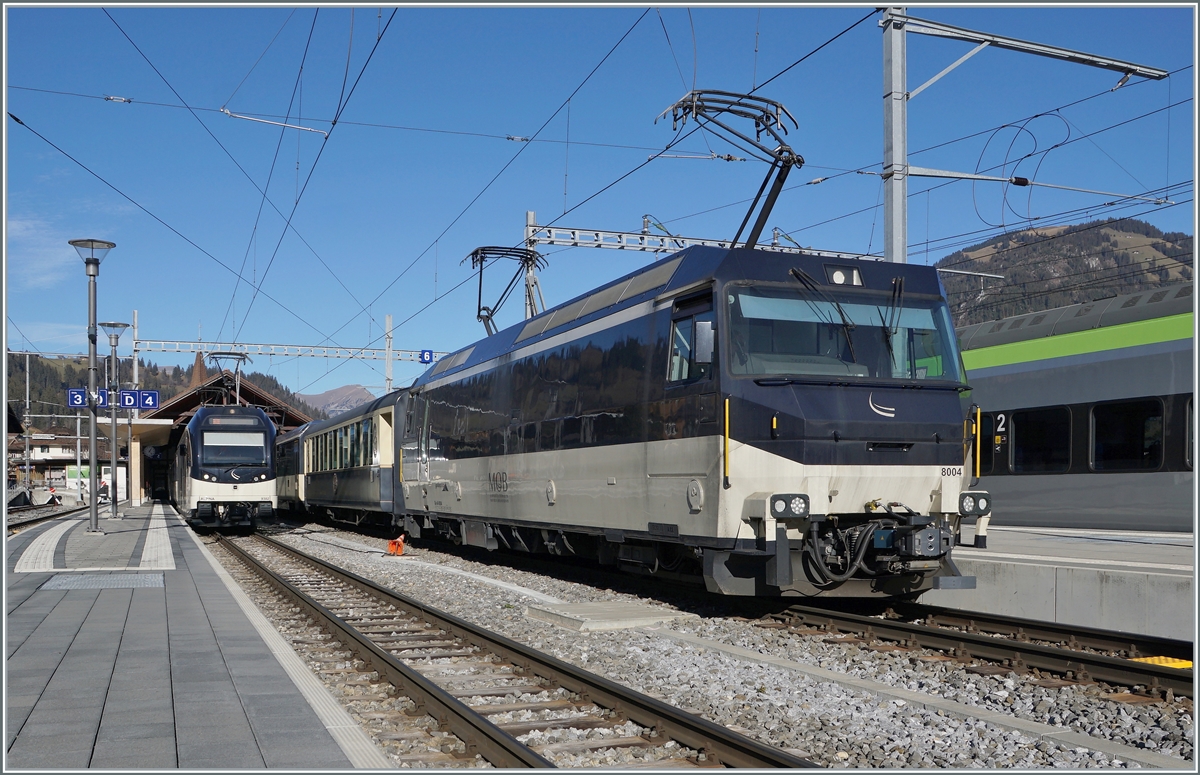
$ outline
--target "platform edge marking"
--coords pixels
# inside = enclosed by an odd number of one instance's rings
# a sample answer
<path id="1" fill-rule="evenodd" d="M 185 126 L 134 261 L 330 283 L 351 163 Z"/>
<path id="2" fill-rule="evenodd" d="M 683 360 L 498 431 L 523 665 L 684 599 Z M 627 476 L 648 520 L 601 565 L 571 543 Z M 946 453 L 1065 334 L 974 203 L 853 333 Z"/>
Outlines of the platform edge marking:
<path id="1" fill-rule="evenodd" d="M 187 532 L 236 601 L 267 646 L 317 715 L 319 719 L 355 768 L 362 769 L 394 769 L 395 765 L 384 754 L 309 669 L 192 530 L 188 527 Z"/>

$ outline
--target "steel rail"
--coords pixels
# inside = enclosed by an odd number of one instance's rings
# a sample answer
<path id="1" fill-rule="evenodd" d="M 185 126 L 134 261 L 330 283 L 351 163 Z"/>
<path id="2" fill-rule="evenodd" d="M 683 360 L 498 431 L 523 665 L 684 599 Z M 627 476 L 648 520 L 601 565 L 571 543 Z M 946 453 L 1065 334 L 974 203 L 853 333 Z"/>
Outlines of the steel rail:
<path id="1" fill-rule="evenodd" d="M 893 607 L 895 612 L 909 618 L 924 618 L 930 626 L 953 627 L 1002 635 L 1019 641 L 1034 640 L 1062 642 L 1071 650 L 1086 648 L 1109 651 L 1123 651 L 1130 657 L 1160 656 L 1191 661 L 1195 650 L 1192 642 L 1160 637 L 1106 630 L 1098 628 L 986 613 L 970 612 L 916 603 L 901 603 Z"/>
<path id="2" fill-rule="evenodd" d="M 51 513 L 14 521 L 8 521 L 6 526 L 10 535 L 20 530 L 57 518 L 71 516 L 89 510 L 87 505 L 80 507 Z M 39 506 L 17 507 L 8 507 L 7 511 L 10 516 L 15 512 L 19 512 L 47 507 L 44 504 Z"/>
<path id="3" fill-rule="evenodd" d="M 497 767 L 552 768 L 553 764 L 493 724 L 424 676 L 381 648 L 354 627 L 267 567 L 224 536 L 218 535 L 218 544 L 230 552 L 282 594 L 302 607 L 317 621 L 331 630 L 344 647 L 395 686 L 416 704 L 415 716 L 427 713 L 435 718 L 441 726 L 464 742 L 468 755 L 478 754 Z M 272 540 L 255 536 L 259 540 L 277 549 L 290 549 Z M 312 559 L 294 552 L 286 552 L 306 562 Z M 345 579 L 335 572 L 335 578 Z"/>
<path id="4" fill-rule="evenodd" d="M 564 688 L 597 705 L 620 712 L 639 725 L 654 729 L 663 737 L 703 753 L 710 764 L 719 763 L 727 767 L 764 768 L 813 768 L 821 765 L 736 733 L 717 723 L 682 711 L 664 702 L 657 700 L 449 614 L 438 610 L 287 545 L 257 534 L 257 540 L 307 563 L 396 607 L 418 616 L 471 644 L 497 655 L 556 686 Z M 391 656 L 373 647 L 382 658 Z"/>
<path id="5" fill-rule="evenodd" d="M 1002 638 L 977 632 L 961 631 L 805 606 L 794 606 L 772 617 L 834 632 L 848 632 L 860 634 L 868 640 L 877 639 L 894 641 L 914 646 L 950 652 L 957 656 L 977 658 L 1001 663 L 1019 672 L 1031 668 L 1074 677 L 1078 681 L 1098 680 L 1123 686 L 1145 686 L 1150 692 L 1168 692 L 1191 697 L 1194 693 L 1193 671 L 1097 654 Z"/>

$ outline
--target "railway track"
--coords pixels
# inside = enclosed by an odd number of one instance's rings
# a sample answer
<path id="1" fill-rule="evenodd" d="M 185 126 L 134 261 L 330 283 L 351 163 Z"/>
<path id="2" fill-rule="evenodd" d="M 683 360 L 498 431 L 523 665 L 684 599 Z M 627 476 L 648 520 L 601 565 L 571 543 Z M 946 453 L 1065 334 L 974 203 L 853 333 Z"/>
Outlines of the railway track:
<path id="1" fill-rule="evenodd" d="M 391 591 L 361 577 L 258 534 L 236 542 L 220 536 L 217 542 L 331 634 L 328 645 L 348 650 L 369 671 L 415 703 L 410 715 L 429 715 L 463 743 L 462 755 L 473 759 L 476 753 L 496 767 L 553 767 L 557 758 L 587 750 L 637 748 L 645 752 L 638 766 L 682 768 L 722 767 L 797 768 L 820 765 L 741 735 L 701 717 L 693 715 Z M 544 739 L 539 733 L 565 728 L 595 731 L 585 739 L 529 746 L 517 738 Z M 533 712 L 540 718 L 500 721 L 525 711 Z M 641 731 L 628 735 L 630 721 Z"/>
<path id="2" fill-rule="evenodd" d="M 8 517 L 7 524 L 8 534 L 12 535 L 21 530 L 55 518 L 70 516 L 86 511 L 90 508 L 86 505 L 75 508 L 67 508 L 44 505 L 32 506 L 8 507 Z"/>
<path id="3" fill-rule="evenodd" d="M 925 648 L 944 652 L 942 658 L 964 661 L 983 660 L 991 664 L 966 666 L 966 670 L 980 674 L 1037 673 L 1036 683 L 1048 687 L 1099 681 L 1135 689 L 1126 699 L 1114 694 L 1114 700 L 1162 699 L 1172 701 L 1175 695 L 1194 697 L 1191 643 L 997 615 L 969 613 L 919 604 L 896 604 L 881 617 L 796 605 L 755 622 L 760 626 L 787 628 L 802 634 L 825 635 L 825 642 L 854 644 L 884 650 Z"/>

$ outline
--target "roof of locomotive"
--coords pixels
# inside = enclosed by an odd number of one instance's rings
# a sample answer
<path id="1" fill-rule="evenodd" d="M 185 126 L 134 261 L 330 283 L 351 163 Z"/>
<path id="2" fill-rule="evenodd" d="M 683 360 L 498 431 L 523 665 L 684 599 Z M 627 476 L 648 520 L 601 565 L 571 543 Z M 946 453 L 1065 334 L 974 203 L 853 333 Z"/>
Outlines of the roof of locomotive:
<path id="1" fill-rule="evenodd" d="M 819 253 L 801 254 L 759 249 L 728 249 L 700 246 L 693 246 L 668 256 L 470 345 L 444 357 L 414 381 L 414 388 L 473 365 L 510 353 L 547 338 L 660 296 L 667 296 L 711 283 L 723 283 L 741 280 L 796 283 L 788 271 L 795 267 L 805 271 L 821 284 L 836 287 L 827 280 L 826 267 L 853 267 L 858 269 L 864 289 L 890 291 L 892 278 L 902 275 L 905 279 L 905 292 L 924 295 L 945 295 L 934 267 L 895 263 Z"/>

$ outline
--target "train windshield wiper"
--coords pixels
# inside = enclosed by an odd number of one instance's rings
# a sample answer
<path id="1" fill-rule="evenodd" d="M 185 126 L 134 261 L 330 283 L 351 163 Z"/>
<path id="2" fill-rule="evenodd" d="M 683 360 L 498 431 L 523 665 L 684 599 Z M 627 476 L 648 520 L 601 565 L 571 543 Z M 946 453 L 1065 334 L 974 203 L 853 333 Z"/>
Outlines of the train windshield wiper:
<path id="1" fill-rule="evenodd" d="M 897 366 L 893 344 L 893 339 L 899 331 L 900 312 L 902 308 L 904 279 L 902 276 L 892 277 L 892 293 L 886 318 L 881 310 L 878 310 L 880 317 L 884 339 L 893 367 Z"/>
<path id="2" fill-rule="evenodd" d="M 806 288 L 831 304 L 838 312 L 853 362 L 857 363 L 856 356 L 851 335 L 851 331 L 855 328 L 855 324 L 848 318 L 839 302 L 820 288 L 813 278 L 801 269 L 793 267 L 789 273 Z"/>

